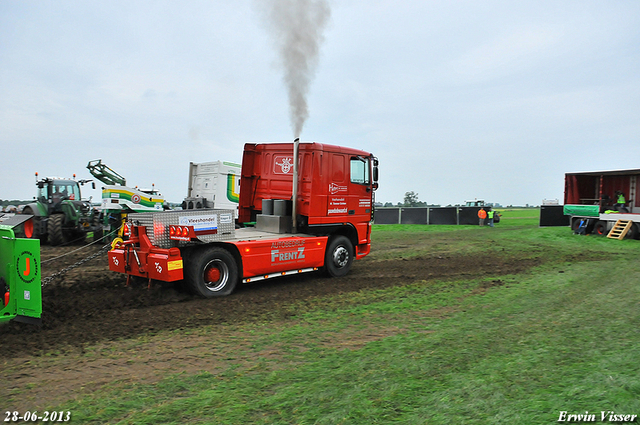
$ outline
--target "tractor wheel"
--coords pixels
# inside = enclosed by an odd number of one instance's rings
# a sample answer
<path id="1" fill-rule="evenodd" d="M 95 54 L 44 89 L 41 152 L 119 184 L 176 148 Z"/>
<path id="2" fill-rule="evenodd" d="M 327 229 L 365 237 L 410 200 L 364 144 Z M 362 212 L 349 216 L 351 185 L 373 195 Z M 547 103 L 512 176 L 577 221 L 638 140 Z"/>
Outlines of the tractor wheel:
<path id="1" fill-rule="evenodd" d="M 213 247 L 191 252 L 194 256 L 185 258 L 185 281 L 189 289 L 195 294 L 206 298 L 222 296 L 226 296 L 232 293 L 236 286 L 238 281 L 238 266 L 232 254 L 223 248 Z"/>
<path id="2" fill-rule="evenodd" d="M 25 207 L 22 212 L 24 214 L 33 215 L 31 221 L 33 226 L 33 230 L 31 236 L 25 235 L 29 238 L 34 239 L 41 239 L 43 242 L 46 238 L 46 234 L 42 235 L 40 234 L 41 218 L 34 215 L 33 210 L 29 207 Z"/>
<path id="3" fill-rule="evenodd" d="M 606 221 L 598 221 L 595 226 L 593 232 L 594 235 L 601 236 L 605 236 L 607 233 L 607 225 Z"/>
<path id="4" fill-rule="evenodd" d="M 93 241 L 97 241 L 103 238 L 104 234 L 101 220 L 100 219 L 100 214 L 95 213 L 94 215 L 93 222 L 93 229 L 94 227 L 93 236 Z"/>
<path id="5" fill-rule="evenodd" d="M 64 214 L 54 214 L 49 217 L 48 224 L 48 236 L 49 244 L 53 246 L 61 245 L 67 242 L 67 238 L 63 231 L 62 225 L 64 221 Z"/>
<path id="6" fill-rule="evenodd" d="M 339 235 L 330 239 L 325 253 L 325 272 L 332 277 L 340 277 L 346 275 L 350 270 L 354 257 L 354 248 L 349 238 Z"/>

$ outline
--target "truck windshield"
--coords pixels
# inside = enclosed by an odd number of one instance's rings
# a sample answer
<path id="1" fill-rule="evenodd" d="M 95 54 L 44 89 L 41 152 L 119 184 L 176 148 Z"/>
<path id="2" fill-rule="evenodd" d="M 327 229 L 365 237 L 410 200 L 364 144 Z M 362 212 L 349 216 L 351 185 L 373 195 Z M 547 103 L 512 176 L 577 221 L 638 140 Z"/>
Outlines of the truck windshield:
<path id="1" fill-rule="evenodd" d="M 370 182 L 369 175 L 369 163 L 368 159 L 358 158 L 351 158 L 350 165 L 350 172 L 351 176 L 350 179 L 352 183 L 363 184 L 367 184 Z"/>

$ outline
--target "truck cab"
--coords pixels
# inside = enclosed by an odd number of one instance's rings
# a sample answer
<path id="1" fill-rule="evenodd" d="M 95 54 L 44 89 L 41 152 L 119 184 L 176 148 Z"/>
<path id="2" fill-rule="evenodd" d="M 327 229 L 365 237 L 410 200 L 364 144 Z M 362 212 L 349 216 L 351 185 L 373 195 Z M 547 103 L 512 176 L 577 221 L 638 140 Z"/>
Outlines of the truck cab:
<path id="1" fill-rule="evenodd" d="M 355 149 L 319 143 L 300 143 L 298 160 L 299 166 L 296 217 L 299 232 L 319 235 L 340 232 L 352 239 L 355 246 L 368 252 L 370 241 L 371 222 L 374 214 L 374 194 L 377 187 L 377 159 L 370 153 Z M 264 201 L 275 200 L 291 201 L 293 181 L 293 145 L 289 143 L 278 143 L 274 144 L 246 144 L 244 149 L 239 206 L 239 222 L 254 222 L 259 214 L 265 214 Z"/>

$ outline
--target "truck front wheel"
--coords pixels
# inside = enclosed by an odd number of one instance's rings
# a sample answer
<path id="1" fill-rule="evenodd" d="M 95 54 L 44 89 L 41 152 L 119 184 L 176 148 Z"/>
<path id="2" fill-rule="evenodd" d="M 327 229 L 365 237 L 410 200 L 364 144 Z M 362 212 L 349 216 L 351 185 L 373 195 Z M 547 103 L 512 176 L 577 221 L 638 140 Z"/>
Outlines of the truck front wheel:
<path id="1" fill-rule="evenodd" d="M 325 255 L 325 270 L 328 275 L 332 277 L 340 277 L 346 275 L 350 270 L 354 257 L 354 250 L 351 241 L 346 236 L 337 236 L 330 239 Z"/>
<path id="2" fill-rule="evenodd" d="M 189 288 L 194 294 L 208 298 L 219 296 L 226 296 L 232 293 L 238 281 L 238 266 L 233 256 L 226 249 L 215 247 L 192 252 L 193 257 L 189 258 L 185 258 L 185 280 Z"/>

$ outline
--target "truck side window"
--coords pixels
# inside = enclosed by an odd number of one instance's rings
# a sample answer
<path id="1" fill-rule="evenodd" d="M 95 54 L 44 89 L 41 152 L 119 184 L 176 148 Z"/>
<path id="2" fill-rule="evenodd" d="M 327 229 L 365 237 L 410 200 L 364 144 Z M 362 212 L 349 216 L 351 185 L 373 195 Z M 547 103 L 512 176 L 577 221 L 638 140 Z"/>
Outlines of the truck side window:
<path id="1" fill-rule="evenodd" d="M 361 158 L 351 158 L 350 167 L 350 171 L 351 175 L 350 179 L 352 183 L 361 184 L 367 184 L 370 182 L 369 177 L 369 170 L 368 161 Z"/>

